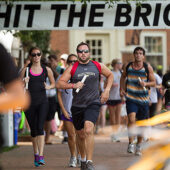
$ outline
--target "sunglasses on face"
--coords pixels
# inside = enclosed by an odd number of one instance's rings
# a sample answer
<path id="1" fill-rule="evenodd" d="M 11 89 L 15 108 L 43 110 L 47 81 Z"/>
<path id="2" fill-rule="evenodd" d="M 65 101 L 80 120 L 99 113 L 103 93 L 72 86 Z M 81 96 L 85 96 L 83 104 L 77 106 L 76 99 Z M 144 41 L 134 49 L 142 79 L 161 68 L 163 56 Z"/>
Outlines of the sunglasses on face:
<path id="1" fill-rule="evenodd" d="M 89 50 L 77 50 L 78 53 L 84 53 L 82 52 L 86 53 L 89 53 Z"/>
<path id="2" fill-rule="evenodd" d="M 41 56 L 41 53 L 32 53 L 31 55 L 32 57 Z"/>
<path id="3" fill-rule="evenodd" d="M 69 60 L 68 63 L 73 63 L 77 62 L 77 60 Z"/>

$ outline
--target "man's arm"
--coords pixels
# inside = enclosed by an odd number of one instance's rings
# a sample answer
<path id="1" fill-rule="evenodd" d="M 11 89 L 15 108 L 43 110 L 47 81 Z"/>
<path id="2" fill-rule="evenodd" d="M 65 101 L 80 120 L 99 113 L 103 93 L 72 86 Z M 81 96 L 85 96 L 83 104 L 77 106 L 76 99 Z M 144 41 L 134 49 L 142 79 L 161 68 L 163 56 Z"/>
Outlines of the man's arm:
<path id="1" fill-rule="evenodd" d="M 149 76 L 149 81 L 147 82 L 142 81 L 140 82 L 141 86 L 146 87 L 155 87 L 156 85 L 155 77 L 154 74 L 153 69 L 150 64 L 148 64 Z"/>
<path id="2" fill-rule="evenodd" d="M 101 74 L 102 74 L 107 78 L 104 91 L 101 95 L 101 103 L 104 103 L 108 100 L 109 96 L 110 88 L 111 88 L 113 83 L 114 77 L 112 73 L 104 64 L 100 63 L 101 65 Z"/>
<path id="3" fill-rule="evenodd" d="M 77 88 L 81 89 L 83 87 L 84 83 L 79 82 L 72 84 L 74 83 L 68 83 L 68 82 L 71 78 L 71 72 L 72 66 L 71 66 L 67 68 L 59 79 L 56 84 L 56 88 L 63 89 L 77 89 Z"/>

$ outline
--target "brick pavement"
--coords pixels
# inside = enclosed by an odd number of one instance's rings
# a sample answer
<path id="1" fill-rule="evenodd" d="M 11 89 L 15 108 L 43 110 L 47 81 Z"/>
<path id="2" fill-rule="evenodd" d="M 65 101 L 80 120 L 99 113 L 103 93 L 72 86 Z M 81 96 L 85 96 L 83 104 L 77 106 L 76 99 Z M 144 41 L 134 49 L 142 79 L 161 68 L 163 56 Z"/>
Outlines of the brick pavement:
<path id="1" fill-rule="evenodd" d="M 65 144 L 60 144 L 61 140 L 61 139 L 57 137 L 53 137 L 53 142 L 56 144 L 50 145 L 46 145 L 44 150 L 46 165 L 43 167 L 39 167 L 37 168 L 33 166 L 33 157 L 32 153 L 33 153 L 32 147 L 30 142 L 21 142 L 19 143 L 19 147 L 13 150 L 1 154 L 0 159 L 1 165 L 3 166 L 3 170 L 33 170 L 37 169 L 48 170 L 76 170 L 80 168 L 71 168 L 67 167 L 69 156 L 68 146 Z M 94 158 L 94 162 L 96 166 L 96 170 L 124 170 L 128 168 L 133 162 L 139 159 L 140 158 L 130 154 L 126 153 L 127 147 L 127 139 L 123 138 L 120 143 L 111 143 L 110 140 L 108 133 L 106 134 L 99 135 L 95 135 L 95 143 Z"/>

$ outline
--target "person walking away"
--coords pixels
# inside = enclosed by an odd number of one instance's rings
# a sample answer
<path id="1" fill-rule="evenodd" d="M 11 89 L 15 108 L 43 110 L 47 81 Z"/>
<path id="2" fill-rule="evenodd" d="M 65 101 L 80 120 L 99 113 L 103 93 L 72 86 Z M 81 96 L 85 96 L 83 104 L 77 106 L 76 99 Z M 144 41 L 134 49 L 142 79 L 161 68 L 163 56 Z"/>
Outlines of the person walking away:
<path id="1" fill-rule="evenodd" d="M 72 113 L 73 123 L 77 133 L 78 137 L 78 145 L 80 150 L 81 156 L 81 170 L 94 170 L 94 166 L 92 161 L 94 145 L 94 126 L 97 120 L 99 114 L 100 106 L 100 102 L 102 103 L 106 102 L 109 96 L 109 92 L 113 81 L 113 76 L 111 72 L 104 64 L 93 61 L 90 60 L 90 49 L 87 43 L 81 42 L 83 43 L 78 44 L 76 51 L 78 56 L 78 61 L 74 65 L 67 68 L 56 84 L 57 88 L 68 89 L 73 89 L 73 95 L 72 110 L 71 108 Z M 107 83 L 104 91 L 100 97 L 99 93 L 100 77 L 100 73 L 104 75 L 107 79 Z M 86 82 L 81 82 L 83 77 L 88 76 L 85 81 Z M 71 83 L 67 82 L 71 79 L 72 81 Z M 76 93 L 76 89 L 81 89 L 79 90 Z M 87 157 L 87 162 L 86 160 Z"/>
<path id="2" fill-rule="evenodd" d="M 149 99 L 148 88 L 150 87 L 154 87 L 155 85 L 155 80 L 153 70 L 150 64 L 148 63 L 144 63 L 145 54 L 145 50 L 141 47 L 136 47 L 133 53 L 134 57 L 134 61 L 124 65 L 123 70 L 123 71 L 120 82 L 120 93 L 121 97 L 126 97 L 126 106 L 128 117 L 128 128 L 132 127 L 135 125 L 136 119 L 139 120 L 143 120 L 148 118 L 149 116 Z M 141 155 L 141 148 L 142 138 L 141 134 L 138 138 L 136 148 L 136 152 L 135 151 L 135 146 L 133 142 L 134 141 L 134 137 L 133 136 L 129 136 L 129 142 L 127 152 L 130 153 L 137 153 L 135 154 L 137 155 Z"/>
<path id="3" fill-rule="evenodd" d="M 45 164 L 43 152 L 44 150 L 44 125 L 46 118 L 48 110 L 48 103 L 47 99 L 46 92 L 47 89 L 51 89 L 55 87 L 55 83 L 54 79 L 53 74 L 50 68 L 45 66 L 40 63 L 42 54 L 41 50 L 37 47 L 32 47 L 29 51 L 29 55 L 31 62 L 28 67 L 28 73 L 25 72 L 27 68 L 24 68 L 21 73 L 21 74 L 22 79 L 23 77 L 26 83 L 28 83 L 28 90 L 31 96 L 31 104 L 29 108 L 25 113 L 31 130 L 31 134 L 34 153 L 34 157 L 35 157 L 34 161 L 34 165 L 37 167 Z M 46 81 L 46 77 L 50 78 L 49 79 L 51 84 L 49 86 L 45 83 Z M 28 74 L 28 77 L 24 78 L 25 74 Z"/>

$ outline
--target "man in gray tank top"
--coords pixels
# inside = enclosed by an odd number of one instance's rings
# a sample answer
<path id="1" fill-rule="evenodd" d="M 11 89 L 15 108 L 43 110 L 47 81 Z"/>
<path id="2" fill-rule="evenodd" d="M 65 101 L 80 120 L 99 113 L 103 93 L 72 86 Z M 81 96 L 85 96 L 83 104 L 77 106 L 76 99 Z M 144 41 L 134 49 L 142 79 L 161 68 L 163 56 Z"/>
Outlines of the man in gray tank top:
<path id="1" fill-rule="evenodd" d="M 77 45 L 77 49 L 78 59 L 78 63 L 76 63 L 72 66 L 68 67 L 58 81 L 55 87 L 62 89 L 73 89 L 72 115 L 74 127 L 75 127 L 78 138 L 78 143 L 80 151 L 81 157 L 81 170 L 94 170 L 93 162 L 92 161 L 94 145 L 94 126 L 97 120 L 99 113 L 101 103 L 103 104 L 108 100 L 109 96 L 110 89 L 112 85 L 113 81 L 113 75 L 109 69 L 102 63 L 94 62 L 90 60 L 90 49 L 88 44 L 83 42 Z M 107 83 L 104 91 L 100 96 L 99 92 L 100 73 L 104 75 L 107 79 Z M 84 83 L 81 82 L 84 76 L 84 75 L 88 75 Z M 80 91 L 76 93 L 76 89 L 80 89 Z M 71 83 L 67 82 L 71 79 Z M 86 147 L 84 146 L 86 142 Z"/>

